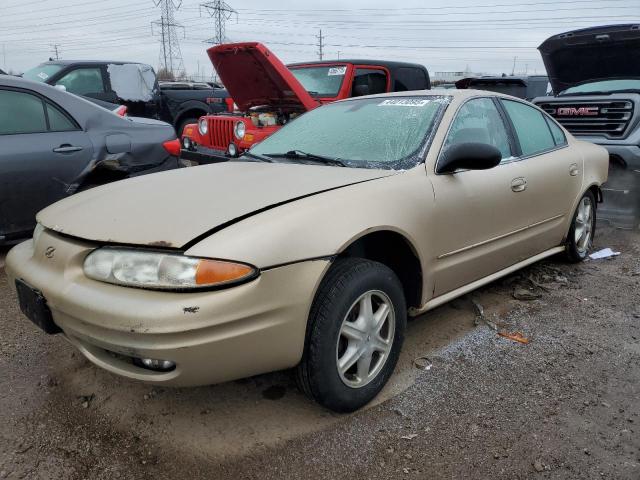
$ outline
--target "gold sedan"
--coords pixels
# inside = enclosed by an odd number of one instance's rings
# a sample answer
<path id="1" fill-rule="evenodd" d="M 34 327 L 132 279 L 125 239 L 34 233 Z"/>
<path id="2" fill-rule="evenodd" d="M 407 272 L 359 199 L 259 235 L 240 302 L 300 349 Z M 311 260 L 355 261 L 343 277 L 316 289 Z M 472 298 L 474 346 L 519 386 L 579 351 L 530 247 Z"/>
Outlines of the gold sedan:
<path id="1" fill-rule="evenodd" d="M 8 255 L 6 270 L 15 285 L 23 313 L 48 333 L 60 333 L 95 364 L 116 374 L 157 384 L 187 386 L 221 382 L 295 366 L 301 390 L 325 406 L 336 411 L 353 411 L 373 399 L 392 375 L 403 341 L 407 316 L 418 315 L 538 260 L 561 253 L 574 263 L 586 258 L 593 238 L 600 186 L 607 178 L 608 156 L 603 148 L 577 140 L 543 112 L 525 101 L 489 92 L 437 90 L 355 98 L 330 104 L 304 114 L 236 160 L 116 182 L 63 200 L 39 213 L 34 238 L 15 247 Z"/>

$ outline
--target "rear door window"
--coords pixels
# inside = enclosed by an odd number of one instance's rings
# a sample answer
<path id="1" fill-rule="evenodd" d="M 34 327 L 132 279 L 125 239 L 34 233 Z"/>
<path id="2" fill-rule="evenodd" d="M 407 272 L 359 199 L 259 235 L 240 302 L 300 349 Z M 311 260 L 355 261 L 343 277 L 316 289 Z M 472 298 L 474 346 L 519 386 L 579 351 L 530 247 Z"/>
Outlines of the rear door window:
<path id="1" fill-rule="evenodd" d="M 38 97 L 28 93 L 9 90 L 0 90 L 0 134 L 1 135 L 38 133 L 47 131 L 47 127 L 43 101 Z"/>
<path id="2" fill-rule="evenodd" d="M 555 148 L 556 144 L 543 114 L 535 108 L 520 102 L 500 99 L 505 108 L 514 126 L 516 135 L 519 141 L 523 156 L 529 156 L 541 153 Z"/>
<path id="3" fill-rule="evenodd" d="M 65 87 L 67 91 L 79 95 L 97 95 L 105 93 L 105 88 L 101 69 L 98 67 L 94 68 L 80 68 L 73 70 L 65 75 L 56 82 L 56 85 L 61 85 Z"/>
<path id="4" fill-rule="evenodd" d="M 356 68 L 355 71 L 352 88 L 352 97 L 374 94 L 385 93 L 387 90 L 387 75 L 384 70 L 380 69 Z"/>

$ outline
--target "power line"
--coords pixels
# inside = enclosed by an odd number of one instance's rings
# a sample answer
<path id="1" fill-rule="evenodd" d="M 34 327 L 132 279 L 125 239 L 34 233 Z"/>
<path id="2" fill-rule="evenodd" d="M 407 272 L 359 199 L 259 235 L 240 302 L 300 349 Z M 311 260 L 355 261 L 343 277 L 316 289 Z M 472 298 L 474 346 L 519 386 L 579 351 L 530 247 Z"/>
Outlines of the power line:
<path id="1" fill-rule="evenodd" d="M 238 13 L 223 0 L 214 0 L 200 5 L 200 7 L 205 9 L 210 16 L 214 19 L 214 36 L 205 42 L 211 44 L 218 45 L 226 43 L 226 35 L 225 33 L 226 21 L 230 19 L 233 14 L 237 14 Z"/>
<path id="2" fill-rule="evenodd" d="M 152 25 L 160 25 L 161 29 L 160 35 L 161 37 L 161 65 L 164 70 L 174 75 L 176 71 L 181 72 L 184 70 L 184 65 L 177 34 L 177 29 L 183 29 L 184 36 L 184 27 L 176 22 L 174 17 L 175 11 L 181 7 L 182 0 L 154 0 L 156 7 L 160 6 L 161 10 L 161 20 L 152 22 Z"/>

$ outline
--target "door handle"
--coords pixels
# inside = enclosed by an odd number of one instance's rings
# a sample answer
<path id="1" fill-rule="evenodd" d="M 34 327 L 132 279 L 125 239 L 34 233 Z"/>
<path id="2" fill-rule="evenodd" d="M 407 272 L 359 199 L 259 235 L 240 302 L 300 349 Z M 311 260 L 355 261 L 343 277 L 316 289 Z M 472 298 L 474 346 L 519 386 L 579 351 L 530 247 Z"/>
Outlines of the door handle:
<path id="1" fill-rule="evenodd" d="M 523 177 L 519 177 L 514 179 L 513 179 L 511 183 L 511 188 L 513 192 L 521 192 L 527 189 L 527 182 L 525 178 Z"/>
<path id="2" fill-rule="evenodd" d="M 67 144 L 65 144 L 53 149 L 53 152 L 58 153 L 70 153 L 79 151 L 83 150 L 83 147 L 78 146 L 74 146 Z"/>
<path id="3" fill-rule="evenodd" d="M 576 176 L 578 175 L 580 171 L 577 164 L 575 163 L 574 163 L 570 165 L 569 170 L 569 174 L 572 176 Z"/>

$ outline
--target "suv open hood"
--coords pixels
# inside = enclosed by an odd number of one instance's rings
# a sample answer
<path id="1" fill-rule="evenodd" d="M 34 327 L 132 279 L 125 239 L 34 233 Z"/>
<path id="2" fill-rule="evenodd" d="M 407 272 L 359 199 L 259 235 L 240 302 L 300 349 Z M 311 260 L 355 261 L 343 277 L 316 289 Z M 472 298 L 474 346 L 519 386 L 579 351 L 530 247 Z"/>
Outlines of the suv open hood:
<path id="1" fill-rule="evenodd" d="M 554 36 L 549 38 L 538 47 L 543 59 L 554 92 L 558 93 L 570 87 L 587 82 L 608 79 L 640 77 L 640 24 L 628 24 L 597 27 L 572 31 Z"/>
<path id="2" fill-rule="evenodd" d="M 304 111 L 312 109 L 320 105 L 311 96 L 283 63 L 263 44 L 255 42 L 247 43 L 223 44 L 208 49 L 208 54 L 220 78 L 239 109 L 245 111 L 252 107 L 266 105 L 288 111 Z"/>

